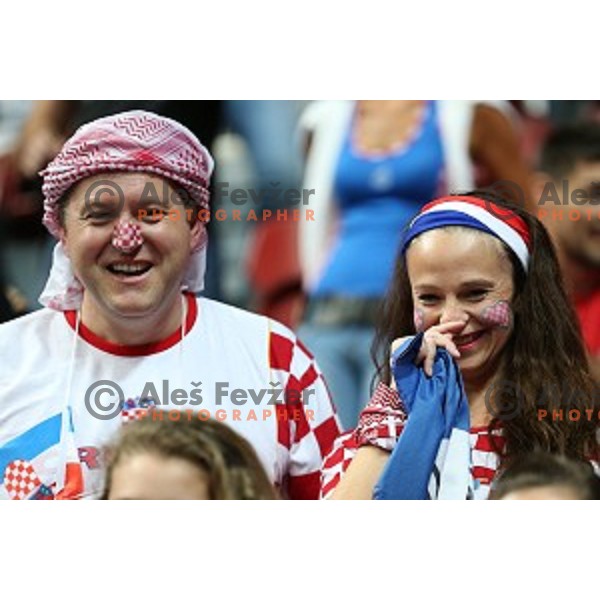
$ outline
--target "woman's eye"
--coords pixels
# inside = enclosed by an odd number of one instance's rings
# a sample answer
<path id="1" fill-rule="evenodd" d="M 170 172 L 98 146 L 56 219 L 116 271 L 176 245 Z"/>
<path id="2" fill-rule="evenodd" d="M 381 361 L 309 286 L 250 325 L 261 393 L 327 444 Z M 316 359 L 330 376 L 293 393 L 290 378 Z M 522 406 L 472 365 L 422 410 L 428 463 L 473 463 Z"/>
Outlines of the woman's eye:
<path id="1" fill-rule="evenodd" d="M 487 290 L 483 289 L 475 289 L 468 292 L 467 297 L 472 300 L 477 300 L 485 298 L 487 294 Z"/>
<path id="2" fill-rule="evenodd" d="M 432 304 L 438 301 L 439 299 L 438 297 L 432 294 L 423 294 L 425 295 L 420 295 L 418 298 L 421 303 L 426 304 Z"/>

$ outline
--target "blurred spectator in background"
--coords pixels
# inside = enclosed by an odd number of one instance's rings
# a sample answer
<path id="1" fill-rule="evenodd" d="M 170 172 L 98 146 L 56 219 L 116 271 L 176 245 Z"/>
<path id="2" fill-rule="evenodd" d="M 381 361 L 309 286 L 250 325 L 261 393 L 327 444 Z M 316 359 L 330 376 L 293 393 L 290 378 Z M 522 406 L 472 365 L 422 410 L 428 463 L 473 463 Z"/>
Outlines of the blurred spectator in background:
<path id="1" fill-rule="evenodd" d="M 0 323 L 7 321 L 24 314 L 27 310 L 27 302 L 24 296 L 13 286 L 7 285 L 3 273 L 2 266 L 0 263 Z"/>
<path id="2" fill-rule="evenodd" d="M 548 111 L 548 115 L 551 122 L 555 127 L 560 127 L 575 124 L 584 121 L 598 121 L 600 118 L 600 103 L 596 100 L 573 100 L 565 101 L 551 100 L 547 102 L 549 106 Z"/>
<path id="3" fill-rule="evenodd" d="M 558 129 L 549 136 L 542 150 L 534 186 L 534 196 L 537 202 L 538 216 L 547 227 L 557 245 L 566 287 L 573 299 L 595 378 L 600 382 L 600 124 L 587 123 Z"/>
<path id="4" fill-rule="evenodd" d="M 126 425 L 122 428 L 114 445 L 107 453 L 108 462 L 105 488 L 103 499 L 116 500 L 122 499 L 199 500 L 267 500 L 276 498 L 276 493 L 252 445 L 228 426 L 215 420 L 201 421 L 196 418 L 189 421 L 189 415 L 181 413 L 179 421 L 172 420 L 172 410 L 167 421 L 166 414 L 150 413 L 143 419 Z"/>
<path id="5" fill-rule="evenodd" d="M 7 238 L 5 228 L 6 226 L 2 218 L 0 218 L 0 323 L 10 320 L 25 313 L 27 309 L 27 302 L 25 298 L 14 285 L 9 285 L 7 282 L 6 271 L 3 256 L 2 247 Z M 0 210 L 1 208 L 1 196 L 0 198 Z"/>
<path id="6" fill-rule="evenodd" d="M 4 291 L 0 291 L 0 323 L 11 319 L 15 316 L 13 311 L 7 299 Z"/>
<path id="7" fill-rule="evenodd" d="M 48 235 L 41 223 L 41 194 L 36 172 L 29 176 L 24 176 L 19 168 L 18 155 L 18 140 L 24 125 L 31 111 L 33 103 L 28 101 L 0 101 L 0 262 L 5 284 L 25 302 L 25 309 L 37 306 L 37 298 L 41 290 L 48 264 L 44 266 L 42 258 L 46 250 Z"/>
<path id="8" fill-rule="evenodd" d="M 236 235 L 247 235 L 248 241 L 246 267 L 246 272 L 251 293 L 252 308 L 291 327 L 296 324 L 300 316 L 303 295 L 297 249 L 297 223 L 293 222 L 289 210 L 299 207 L 285 201 L 284 190 L 300 188 L 301 180 L 301 158 L 296 139 L 297 121 L 304 103 L 297 101 L 264 101 L 227 101 L 226 106 L 226 125 L 241 136 L 246 143 L 254 174 L 250 185 L 261 197 L 259 204 L 250 201 L 245 207 L 247 211 L 252 208 L 258 213 L 264 209 L 272 212 L 271 217 L 266 220 L 259 219 L 256 223 L 243 221 L 235 224 Z"/>
<path id="9" fill-rule="evenodd" d="M 600 481 L 590 463 L 570 459 L 565 456 L 539 452 L 535 452 L 515 460 L 493 483 L 489 498 L 491 500 L 600 500 Z"/>
<path id="10" fill-rule="evenodd" d="M 27 305 L 15 288 L 7 286 L 1 268 L 0 271 L 0 323 L 10 320 L 21 314 L 25 311 Z"/>
<path id="11" fill-rule="evenodd" d="M 528 171 L 522 161 L 508 103 L 485 103 L 462 101 L 361 101 L 357 102 L 318 102 L 307 107 L 301 122 L 307 154 L 304 188 L 317 190 L 309 206 L 314 212 L 315 222 L 300 221 L 300 254 L 304 286 L 310 295 L 300 335 L 319 360 L 344 426 L 351 429 L 355 426 L 360 409 L 369 397 L 369 385 L 374 373 L 370 352 L 376 315 L 389 283 L 403 228 L 421 207 L 437 195 L 471 189 L 475 183 L 474 164 L 489 181 L 510 180 L 528 191 Z"/>

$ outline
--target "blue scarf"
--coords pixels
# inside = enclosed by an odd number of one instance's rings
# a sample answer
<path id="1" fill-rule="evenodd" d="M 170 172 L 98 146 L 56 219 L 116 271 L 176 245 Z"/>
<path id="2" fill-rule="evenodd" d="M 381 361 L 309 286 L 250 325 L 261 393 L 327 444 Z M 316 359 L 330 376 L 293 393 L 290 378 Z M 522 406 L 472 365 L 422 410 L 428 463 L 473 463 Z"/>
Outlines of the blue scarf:
<path id="1" fill-rule="evenodd" d="M 438 348 L 434 361 L 432 378 L 427 376 L 421 366 L 417 367 L 414 363 L 422 343 L 423 333 L 407 341 L 392 354 L 392 371 L 398 392 L 408 415 L 406 424 L 379 480 L 375 487 L 374 499 L 466 499 L 472 495 L 472 482 L 470 470 L 469 420 L 469 408 L 459 369 L 446 349 Z"/>

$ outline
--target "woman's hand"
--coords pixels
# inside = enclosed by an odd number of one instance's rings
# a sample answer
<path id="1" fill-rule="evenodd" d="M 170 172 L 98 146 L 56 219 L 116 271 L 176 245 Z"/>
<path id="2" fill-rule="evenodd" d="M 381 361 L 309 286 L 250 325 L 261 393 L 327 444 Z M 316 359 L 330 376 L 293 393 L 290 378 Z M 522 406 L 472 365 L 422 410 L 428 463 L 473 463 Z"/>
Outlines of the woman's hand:
<path id="1" fill-rule="evenodd" d="M 461 355 L 453 341 L 453 337 L 458 333 L 464 329 L 466 322 L 462 320 L 457 320 L 434 326 L 425 331 L 422 344 L 414 364 L 422 365 L 427 376 L 431 377 L 433 373 L 433 364 L 438 346 L 444 348 L 454 357 L 458 359 Z M 403 337 L 392 342 L 391 349 L 392 354 L 407 338 Z"/>

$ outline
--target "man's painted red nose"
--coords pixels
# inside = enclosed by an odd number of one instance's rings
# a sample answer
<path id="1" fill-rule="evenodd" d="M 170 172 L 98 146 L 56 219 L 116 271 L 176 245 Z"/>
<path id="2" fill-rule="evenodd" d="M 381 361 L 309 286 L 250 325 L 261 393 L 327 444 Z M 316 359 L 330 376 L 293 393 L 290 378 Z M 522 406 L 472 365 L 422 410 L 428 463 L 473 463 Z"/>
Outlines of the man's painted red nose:
<path id="1" fill-rule="evenodd" d="M 114 229 L 112 239 L 112 246 L 116 249 L 124 253 L 131 253 L 138 249 L 143 243 L 143 238 L 141 232 L 141 228 L 138 224 L 130 222 L 119 222 Z"/>

